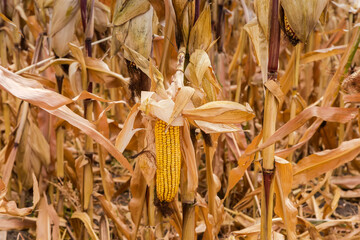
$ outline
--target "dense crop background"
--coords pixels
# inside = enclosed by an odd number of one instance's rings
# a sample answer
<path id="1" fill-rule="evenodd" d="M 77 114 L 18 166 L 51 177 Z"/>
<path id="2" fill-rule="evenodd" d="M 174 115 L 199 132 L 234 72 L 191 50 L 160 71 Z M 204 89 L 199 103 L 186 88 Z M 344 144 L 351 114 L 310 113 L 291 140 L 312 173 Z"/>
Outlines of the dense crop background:
<path id="1" fill-rule="evenodd" d="M 359 129 L 360 77 L 358 47 L 360 41 L 359 0 L 295 0 L 4 0 L 0 0 L 0 239 L 259 239 L 293 239 L 359 239 L 360 134 Z M 166 130 L 174 134 L 173 126 L 179 127 L 179 141 L 155 142 L 155 123 L 159 118 L 165 122 Z M 171 167 L 160 175 L 159 154 L 170 144 L 163 164 L 172 164 L 181 151 L 181 171 Z M 159 183 L 174 187 L 175 198 L 169 202 L 159 200 Z M 166 183 L 166 178 L 173 179 L 180 175 L 180 184 Z"/>

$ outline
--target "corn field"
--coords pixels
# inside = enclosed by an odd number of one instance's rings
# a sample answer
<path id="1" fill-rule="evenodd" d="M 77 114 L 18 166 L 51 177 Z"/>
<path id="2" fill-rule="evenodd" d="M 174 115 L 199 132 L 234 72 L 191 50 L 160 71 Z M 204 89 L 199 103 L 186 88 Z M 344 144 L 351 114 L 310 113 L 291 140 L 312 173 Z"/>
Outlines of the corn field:
<path id="1" fill-rule="evenodd" d="M 360 111 L 360 56 L 357 52 L 360 41 L 360 0 L 52 0 L 0 0 L 0 239 L 78 240 L 142 239 L 146 240 L 159 239 L 263 239 L 360 239 Z"/>

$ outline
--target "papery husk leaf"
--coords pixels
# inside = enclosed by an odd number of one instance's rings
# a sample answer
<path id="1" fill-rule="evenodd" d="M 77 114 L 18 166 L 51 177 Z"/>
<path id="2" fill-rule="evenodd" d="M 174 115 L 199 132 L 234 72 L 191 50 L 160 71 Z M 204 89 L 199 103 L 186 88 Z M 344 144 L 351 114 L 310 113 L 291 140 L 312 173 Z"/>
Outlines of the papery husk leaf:
<path id="1" fill-rule="evenodd" d="M 175 103 L 172 114 L 171 115 L 169 120 L 169 124 L 171 124 L 181 113 L 190 100 L 195 91 L 193 88 L 189 87 L 182 87 L 177 94 L 175 98 Z"/>
<path id="2" fill-rule="evenodd" d="M 66 55 L 69 50 L 68 43 L 72 41 L 74 37 L 75 29 L 76 24 L 80 13 L 79 9 L 80 5 L 78 0 L 56 0 L 54 6 L 54 11 L 53 13 L 50 37 L 52 38 L 52 46 L 56 54 L 60 57 Z"/>
<path id="3" fill-rule="evenodd" d="M 94 240 L 99 240 L 99 239 L 94 230 L 92 226 L 91 220 L 89 216 L 86 212 L 74 212 L 71 217 L 73 219 L 75 218 L 81 220 L 83 223 L 90 237 Z"/>
<path id="4" fill-rule="evenodd" d="M 360 139 L 354 139 L 352 140 L 343 142 L 338 148 L 327 150 L 313 154 L 302 159 L 294 166 L 294 180 L 293 185 L 295 186 L 299 184 L 304 183 L 328 171 L 330 171 L 342 165 L 343 164 L 352 160 L 360 153 Z"/>
<path id="5" fill-rule="evenodd" d="M 276 201 L 274 210 L 276 214 L 282 218 L 286 228 L 287 232 L 287 239 L 293 240 L 297 239 L 296 232 L 297 217 L 296 219 L 297 209 L 288 197 L 291 192 L 292 188 L 292 180 L 293 174 L 292 167 L 291 163 L 281 158 L 276 157 L 275 162 L 276 176 L 275 187 Z"/>
<path id="6" fill-rule="evenodd" d="M 203 131 L 208 134 L 213 133 L 227 133 L 241 131 L 241 127 L 237 126 L 234 124 L 224 124 L 212 123 L 205 121 L 197 120 L 193 120 L 195 121 L 190 121 L 192 124 L 198 127 Z"/>
<path id="7" fill-rule="evenodd" d="M 255 0 L 254 3 L 254 9 L 256 13 L 258 23 L 267 40 L 269 39 L 269 3 L 271 3 L 267 0 Z"/>
<path id="8" fill-rule="evenodd" d="M 104 4 L 97 0 L 94 3 L 94 27 L 98 32 L 102 33 L 106 31 L 110 23 L 109 19 L 110 13 L 110 8 Z"/>
<path id="9" fill-rule="evenodd" d="M 268 41 L 263 31 L 262 31 L 256 18 L 252 20 L 244 26 L 244 30 L 248 33 L 253 44 L 256 55 L 257 61 L 261 68 L 261 70 L 263 82 L 265 82 L 267 78 L 268 58 Z"/>
<path id="10" fill-rule="evenodd" d="M 156 93 L 163 97 L 163 98 L 167 98 L 168 97 L 165 90 L 163 82 L 164 82 L 164 80 L 163 76 L 159 70 L 148 60 L 143 56 L 125 45 L 123 45 L 125 58 L 130 61 L 135 63 L 138 68 L 149 77 L 152 81 L 156 83 Z"/>
<path id="11" fill-rule="evenodd" d="M 90 80 L 99 83 L 105 83 L 106 88 L 126 87 L 129 83 L 130 78 L 126 78 L 121 75 L 111 71 L 106 63 L 98 59 L 87 57 L 85 59 L 86 68 L 89 70 L 90 78 L 91 76 Z"/>
<path id="12" fill-rule="evenodd" d="M 138 106 L 139 108 L 139 103 L 136 103 L 132 108 L 126 119 L 123 127 L 116 139 L 115 145 L 117 149 L 121 152 L 123 152 L 128 144 L 135 133 L 141 130 L 142 130 L 142 128 L 134 129 L 134 127 L 135 119 L 139 111 Z"/>
<path id="13" fill-rule="evenodd" d="M 295 1 L 291 0 L 281 0 L 281 5 L 284 9 L 285 14 L 288 19 L 290 25 L 293 30 L 298 38 L 306 44 L 308 37 L 315 27 L 324 9 L 328 3 L 328 0 L 299 0 Z"/>
<path id="14" fill-rule="evenodd" d="M 16 164 L 15 168 L 18 175 L 20 181 L 25 190 L 31 188 L 32 184 L 31 177 L 33 171 L 37 177 L 39 176 L 42 165 L 47 166 L 50 164 L 50 149 L 49 145 L 47 141 L 40 130 L 35 124 L 28 120 L 24 128 L 21 139 L 19 143 L 18 149 L 15 160 Z"/>
<path id="15" fill-rule="evenodd" d="M 193 109 L 184 109 L 182 113 L 183 116 L 192 120 L 200 120 L 213 123 L 235 124 L 250 120 L 255 116 L 250 106 L 244 106 L 238 103 L 227 101 L 213 101 L 215 102 L 210 102 L 203 105 L 197 108 Z"/>
<path id="16" fill-rule="evenodd" d="M 156 162 L 155 155 L 149 151 L 145 151 L 139 155 L 136 159 L 136 161 L 139 166 L 143 177 L 146 181 L 147 185 L 150 186 L 154 179 L 154 178 L 156 171 Z"/>
<path id="17" fill-rule="evenodd" d="M 174 110 L 175 104 L 173 100 L 169 98 L 165 99 L 159 99 L 159 96 L 152 92 L 142 91 L 141 94 L 141 103 L 140 108 L 144 113 L 160 119 L 164 121 L 169 124 L 170 124 L 170 118 Z M 171 123 L 172 126 L 182 126 L 183 124 L 183 120 L 181 116 L 175 118 Z M 192 107 L 191 102 L 188 102 L 187 106 L 184 107 L 186 108 L 190 108 Z"/>
<path id="18" fill-rule="evenodd" d="M 201 49 L 206 51 L 210 45 L 212 41 L 211 26 L 211 14 L 209 5 L 207 4 L 204 8 L 198 19 L 194 25 L 191 29 L 189 39 L 188 49 L 190 55 L 191 54 L 197 49 Z"/>
<path id="19" fill-rule="evenodd" d="M 148 11 L 130 20 L 128 28 L 128 32 L 124 44 L 137 52 L 143 56 L 147 59 L 149 59 L 152 45 L 152 30 L 153 8 L 150 6 Z M 143 8 L 144 6 L 138 7 Z"/>
<path id="20" fill-rule="evenodd" d="M 191 138 L 190 133 L 190 126 L 188 122 L 184 120 L 184 126 L 182 132 L 182 142 L 181 146 L 182 154 L 183 159 L 186 166 L 186 171 L 185 186 L 181 186 L 181 192 L 182 202 L 187 202 L 188 200 L 191 204 L 193 202 L 195 197 L 198 185 L 198 174 L 195 151 Z"/>
<path id="21" fill-rule="evenodd" d="M 120 7 L 119 11 L 116 11 L 114 15 L 113 22 L 115 26 L 124 24 L 135 17 L 148 11 L 150 7 L 150 5 L 149 1 L 145 0 L 133 0 L 129 1 L 124 1 L 124 4 Z"/>

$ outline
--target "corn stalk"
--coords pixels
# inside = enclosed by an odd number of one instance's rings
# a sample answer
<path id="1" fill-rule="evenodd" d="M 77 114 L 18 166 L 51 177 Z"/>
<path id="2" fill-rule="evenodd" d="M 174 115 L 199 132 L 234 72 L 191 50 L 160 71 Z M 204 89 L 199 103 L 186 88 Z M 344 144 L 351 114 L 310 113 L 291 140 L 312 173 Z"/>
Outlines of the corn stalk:
<path id="1" fill-rule="evenodd" d="M 261 239 L 269 240 L 271 239 L 272 217 L 273 213 L 274 179 L 274 155 L 275 145 L 271 145 L 263 150 L 263 161 L 262 165 L 263 171 L 263 186 L 261 206 Z M 269 48 L 268 71 L 267 82 L 272 80 L 277 81 L 277 75 L 280 41 L 280 26 L 278 20 L 278 16 L 279 0 L 270 0 L 270 25 Z M 275 132 L 278 103 L 274 95 L 267 89 L 265 94 L 265 98 L 263 132 L 263 140 L 264 142 Z"/>

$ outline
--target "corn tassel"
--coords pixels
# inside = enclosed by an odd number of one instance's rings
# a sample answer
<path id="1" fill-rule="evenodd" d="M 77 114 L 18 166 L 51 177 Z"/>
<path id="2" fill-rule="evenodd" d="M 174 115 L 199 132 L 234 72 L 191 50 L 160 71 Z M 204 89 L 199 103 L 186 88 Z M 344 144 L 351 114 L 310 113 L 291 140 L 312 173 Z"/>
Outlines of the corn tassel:
<path id="1" fill-rule="evenodd" d="M 180 180 L 181 158 L 180 143 L 180 127 L 170 126 L 167 132 L 165 132 L 166 127 L 167 123 L 161 120 L 157 120 L 155 126 L 156 159 L 157 164 L 156 177 L 156 190 L 158 199 L 162 202 L 171 202 L 175 197 L 178 191 L 179 184 Z"/>

